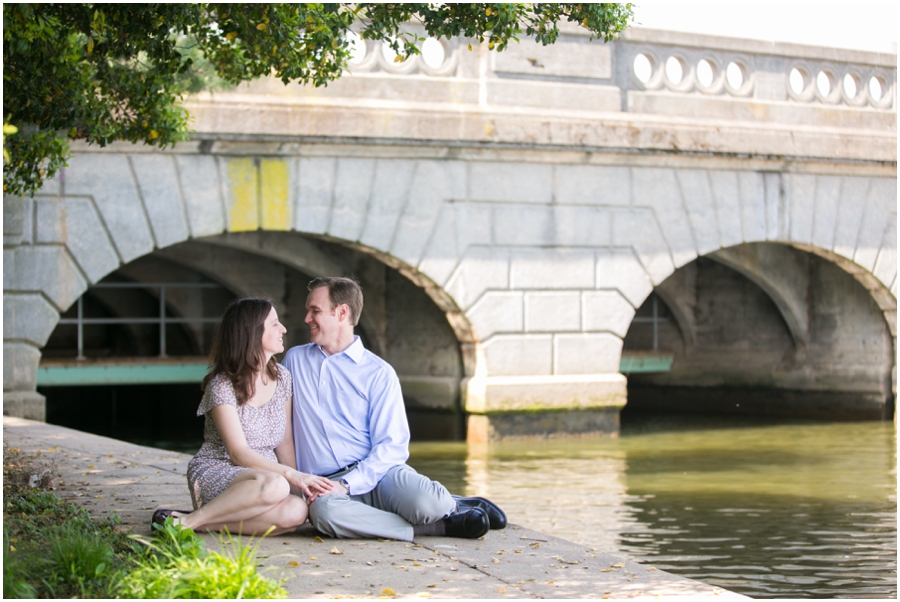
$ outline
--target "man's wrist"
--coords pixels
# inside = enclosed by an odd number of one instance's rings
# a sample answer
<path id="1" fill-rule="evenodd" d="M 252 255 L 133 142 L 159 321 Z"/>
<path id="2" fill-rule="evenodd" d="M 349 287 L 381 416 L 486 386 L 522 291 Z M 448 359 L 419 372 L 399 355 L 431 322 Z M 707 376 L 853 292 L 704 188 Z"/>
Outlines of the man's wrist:
<path id="1" fill-rule="evenodd" d="M 347 495 L 351 495 L 350 490 L 350 484 L 347 479 L 342 477 L 341 479 L 340 477 L 339 483 L 344 486 L 347 491 Z"/>

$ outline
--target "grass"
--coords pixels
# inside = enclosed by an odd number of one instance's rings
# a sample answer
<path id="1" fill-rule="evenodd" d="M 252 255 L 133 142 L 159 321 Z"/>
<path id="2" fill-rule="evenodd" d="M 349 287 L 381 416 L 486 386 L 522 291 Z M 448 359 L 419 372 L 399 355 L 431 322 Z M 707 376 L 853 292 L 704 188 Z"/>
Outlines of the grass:
<path id="1" fill-rule="evenodd" d="M 245 545 L 240 539 L 225 535 L 222 539 L 222 552 L 208 551 L 203 542 L 193 531 L 173 526 L 171 520 L 150 539 L 120 533 L 116 528 L 119 522 L 114 515 L 103 521 L 93 520 L 86 510 L 62 500 L 57 494 L 39 487 L 54 485 L 39 457 L 27 457 L 4 446 L 3 551 L 3 598 L 285 598 L 286 592 L 279 581 L 265 577 L 257 571 L 257 545 Z"/>

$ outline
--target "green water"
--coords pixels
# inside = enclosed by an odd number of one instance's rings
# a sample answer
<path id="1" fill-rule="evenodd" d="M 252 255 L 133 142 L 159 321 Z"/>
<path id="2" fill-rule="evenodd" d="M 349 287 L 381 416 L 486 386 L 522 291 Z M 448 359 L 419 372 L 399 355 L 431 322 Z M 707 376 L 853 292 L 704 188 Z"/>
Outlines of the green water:
<path id="1" fill-rule="evenodd" d="M 622 553 L 659 568 L 754 597 L 766 598 L 897 597 L 896 428 L 893 423 L 787 424 L 749 423 L 747 419 L 671 418 L 645 419 L 624 427 L 620 438 L 543 441 L 470 446 L 460 443 L 420 443 L 411 445 L 410 465 L 445 484 L 451 491 L 490 497 L 506 510 L 511 522 L 611 552 Z"/>

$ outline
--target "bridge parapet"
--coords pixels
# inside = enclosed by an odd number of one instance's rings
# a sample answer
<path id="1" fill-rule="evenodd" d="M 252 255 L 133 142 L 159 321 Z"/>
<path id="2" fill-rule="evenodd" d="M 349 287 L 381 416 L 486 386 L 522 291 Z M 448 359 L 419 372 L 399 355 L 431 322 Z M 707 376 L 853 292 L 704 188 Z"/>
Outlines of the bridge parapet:
<path id="1" fill-rule="evenodd" d="M 430 40 L 424 54 L 399 63 L 381 42 L 358 40 L 359 53 L 346 76 L 324 88 L 285 86 L 275 79 L 260 80 L 228 92 L 199 94 L 188 101 L 200 138 L 255 140 L 326 138 L 459 146 L 480 145 L 632 152 L 653 152 L 887 162 L 896 162 L 896 55 L 765 42 L 635 28 L 626 32 L 620 40 L 606 44 L 566 27 L 555 45 L 543 47 L 525 39 L 499 54 L 460 38 L 448 41 Z"/>

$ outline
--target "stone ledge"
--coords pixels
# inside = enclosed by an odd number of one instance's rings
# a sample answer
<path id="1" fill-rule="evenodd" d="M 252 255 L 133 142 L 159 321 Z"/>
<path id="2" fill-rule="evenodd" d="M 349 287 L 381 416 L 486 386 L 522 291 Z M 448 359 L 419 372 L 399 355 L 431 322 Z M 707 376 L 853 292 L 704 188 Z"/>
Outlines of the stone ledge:
<path id="1" fill-rule="evenodd" d="M 617 413 L 627 402 L 627 378 L 619 373 L 600 374 L 544 376 L 521 376 L 473 377 L 462 382 L 465 411 L 475 414 L 492 414 L 533 412 L 537 414 L 558 411 L 585 410 L 611 410 Z"/>

